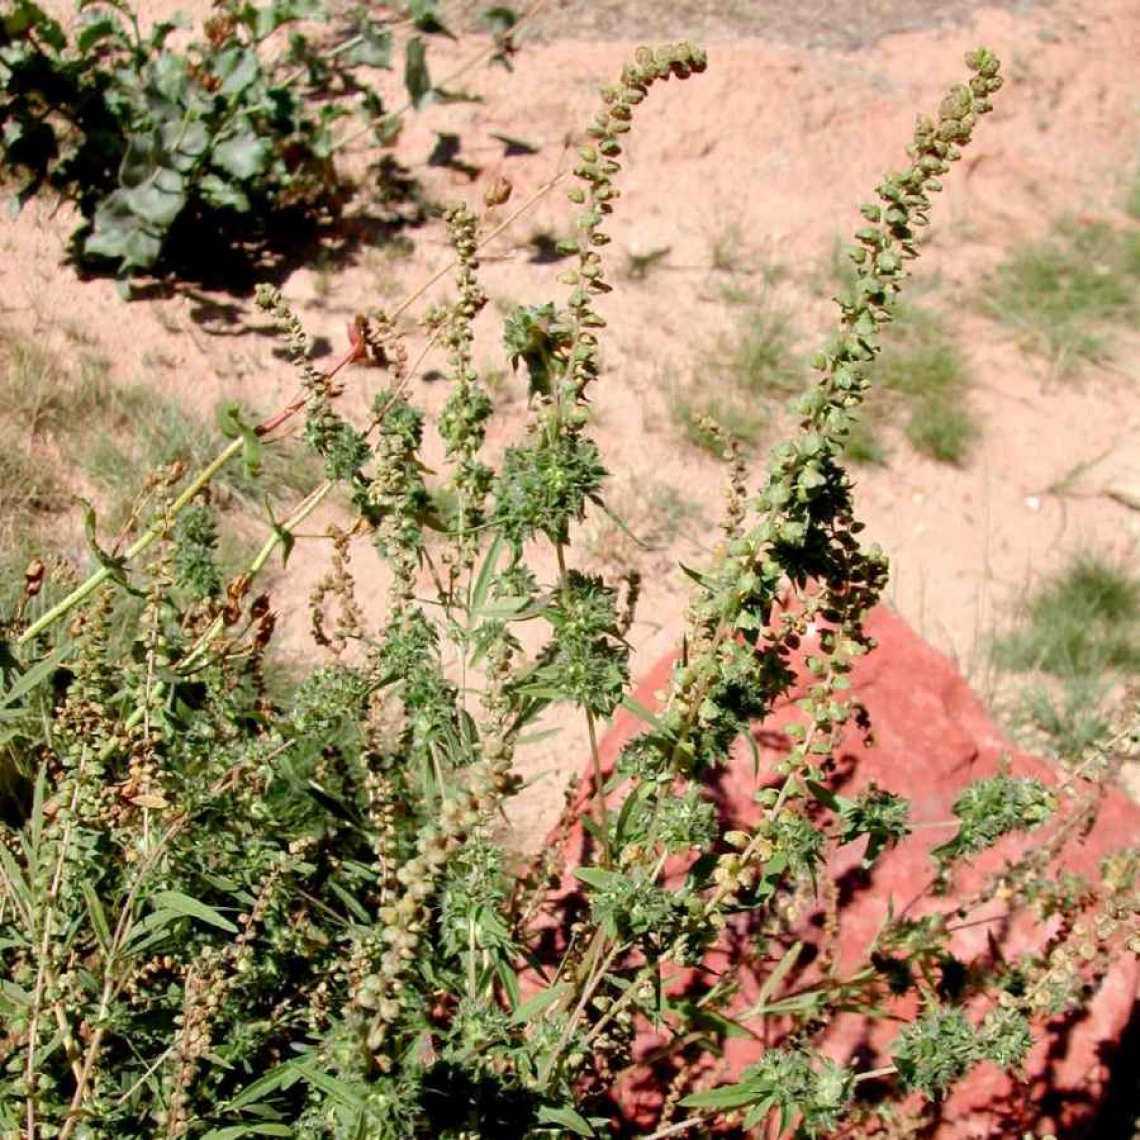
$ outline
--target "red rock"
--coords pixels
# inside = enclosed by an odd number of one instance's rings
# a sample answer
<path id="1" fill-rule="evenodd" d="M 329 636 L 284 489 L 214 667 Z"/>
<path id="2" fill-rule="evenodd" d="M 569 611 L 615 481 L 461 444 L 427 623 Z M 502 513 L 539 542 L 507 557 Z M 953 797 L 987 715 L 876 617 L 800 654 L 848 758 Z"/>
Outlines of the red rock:
<path id="1" fill-rule="evenodd" d="M 833 787 L 848 796 L 873 783 L 910 799 L 912 822 L 950 820 L 953 802 L 967 783 L 996 773 L 1006 762 L 1012 774 L 1057 783 L 1057 773 L 1051 764 L 1011 747 L 953 665 L 885 608 L 878 608 L 867 623 L 879 646 L 855 666 L 852 688 L 870 713 L 875 739 L 873 748 L 853 736 L 839 753 Z M 1107 1089 L 1109 1059 L 1130 1020 L 1140 978 L 1136 957 L 1121 950 L 1085 1009 L 1076 1016 L 1034 1024 L 1037 1041 L 1020 1082 L 987 1063 L 975 1068 L 947 1101 L 931 1135 L 941 1140 L 968 1140 L 1054 1131 L 1060 1137 L 1084 1135 Z M 869 876 L 858 869 L 864 841 L 842 848 L 828 865 L 829 881 L 840 884 L 835 968 L 839 977 L 864 959 L 891 906 L 896 914 L 908 907 L 914 915 L 955 911 L 959 901 L 984 888 L 992 874 L 1043 834 L 1010 836 L 955 876 L 952 894 L 933 898 L 925 889 L 934 877 L 929 850 L 953 834 L 952 828 L 917 830 L 907 841 L 882 856 Z M 970 916 L 975 922 L 954 933 L 951 950 L 963 962 L 991 963 L 996 948 L 1004 957 L 1044 948 L 1056 925 L 1038 925 L 1024 915 L 1006 923 L 1003 904 L 996 898 Z M 1103 797 L 1092 833 L 1068 843 L 1052 867 L 1095 876 L 1102 856 L 1129 845 L 1140 832 L 1140 808 L 1118 791 Z M 840 1015 L 819 1044 L 828 1055 L 864 1070 L 883 1063 L 899 1023 L 871 1022 L 859 1015 Z M 715 793 L 726 817 L 748 823 L 758 811 L 751 798 L 757 787 L 752 751 L 742 746 L 716 781 Z M 634 1072 L 618 1091 L 622 1114 L 642 1129 L 656 1121 L 662 1098 L 662 1077 L 645 1069 Z M 705 961 L 706 968 L 734 970 L 740 983 L 739 1010 L 755 1002 L 768 968 L 755 972 L 747 957 L 717 952 Z M 781 727 L 795 716 L 794 693 L 753 734 L 761 750 L 760 780 L 781 751 Z M 633 716 L 621 710 L 601 743 L 602 770 L 608 774 L 625 743 L 643 728 Z M 730 1039 L 718 1080 L 728 1081 L 761 1055 L 766 1045 L 754 1039 Z M 636 690 L 635 699 L 652 708 L 671 677 L 673 657 L 661 660 Z M 569 869 L 583 861 L 589 837 L 576 825 L 565 850 Z M 805 941 L 818 941 L 820 911 L 799 917 Z M 659 1040 L 646 1028 L 635 1045 L 635 1059 L 643 1059 Z M 912 995 L 892 1006 L 892 1013 L 907 1018 L 917 1008 Z M 674 993 L 693 981 L 694 973 L 679 971 L 668 980 Z M 588 773 L 579 800 L 584 814 L 591 794 Z M 796 981 L 809 983 L 819 968 L 809 965 Z"/>

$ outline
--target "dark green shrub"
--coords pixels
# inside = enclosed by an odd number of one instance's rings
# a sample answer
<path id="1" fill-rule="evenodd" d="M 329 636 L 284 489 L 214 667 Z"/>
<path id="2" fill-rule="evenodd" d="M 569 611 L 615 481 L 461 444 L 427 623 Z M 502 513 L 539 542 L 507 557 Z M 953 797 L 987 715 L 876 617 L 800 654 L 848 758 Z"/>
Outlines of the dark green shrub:
<path id="1" fill-rule="evenodd" d="M 397 45 L 393 29 L 412 29 L 403 39 L 404 77 L 410 108 L 447 93 L 432 86 L 423 35 L 445 31 L 435 0 L 414 0 L 406 18 L 386 9 L 375 15 L 366 4 L 338 10 L 334 28 L 318 35 L 317 26 L 332 24 L 326 0 L 221 0 L 192 40 L 180 47 L 185 19 L 166 20 L 144 32 L 129 0 L 80 6 L 74 36 L 31 0 L 15 0 L 0 20 L 0 114 L 4 165 L 24 178 L 16 205 L 49 188 L 77 205 L 85 221 L 74 237 L 74 258 L 87 267 L 111 266 L 123 280 L 144 271 L 197 272 L 234 247 L 256 260 L 325 220 L 336 219 L 350 189 L 335 161 L 347 137 L 344 120 L 361 116 L 365 126 L 354 134 L 380 147 L 396 140 L 404 107 L 387 107 L 368 78 L 376 69 L 391 70 Z M 516 15 L 509 9 L 498 8 L 498 57 L 505 60 Z"/>

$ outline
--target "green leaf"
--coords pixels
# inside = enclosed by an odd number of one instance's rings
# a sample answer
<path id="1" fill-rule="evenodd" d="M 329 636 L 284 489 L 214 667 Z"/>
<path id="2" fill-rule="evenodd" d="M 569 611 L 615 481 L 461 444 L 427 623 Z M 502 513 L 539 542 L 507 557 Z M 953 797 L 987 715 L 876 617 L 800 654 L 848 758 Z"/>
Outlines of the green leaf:
<path id="1" fill-rule="evenodd" d="M 765 1119 L 770 1113 L 773 1107 L 773 1102 L 771 1098 L 766 1098 L 753 1106 L 746 1115 L 743 1125 L 745 1129 L 750 1129 L 755 1127 Z M 782 1127 L 781 1132 L 785 1131 Z"/>
<path id="2" fill-rule="evenodd" d="M 239 186 L 212 173 L 208 173 L 199 180 L 197 188 L 203 199 L 211 206 L 221 209 L 232 209 L 240 213 L 246 213 L 252 209 L 249 197 Z"/>
<path id="3" fill-rule="evenodd" d="M 106 953 L 111 945 L 111 934 L 102 904 L 92 884 L 85 879 L 80 885 L 96 937 L 102 950 Z"/>
<path id="4" fill-rule="evenodd" d="M 240 180 L 248 179 L 265 171 L 271 158 L 272 150 L 269 141 L 259 138 L 246 123 L 236 134 L 216 145 L 211 156 L 211 162 L 214 167 Z"/>
<path id="5" fill-rule="evenodd" d="M 61 25 L 55 20 L 49 17 L 43 9 L 28 0 L 22 0 L 11 14 L 5 12 L 3 19 L 3 31 L 13 38 L 23 35 L 33 25 L 37 37 L 58 53 L 62 53 L 67 45 L 66 35 Z"/>
<path id="6" fill-rule="evenodd" d="M 440 18 L 438 0 L 409 0 L 409 10 L 415 29 L 432 34 L 443 34 L 455 39 L 453 35 Z"/>
<path id="7" fill-rule="evenodd" d="M 268 1095 L 279 1090 L 286 1090 L 302 1078 L 301 1061 L 292 1061 L 281 1065 L 253 1082 L 243 1090 L 225 1106 L 226 1111 L 233 1112 L 262 1100 Z"/>
<path id="8" fill-rule="evenodd" d="M 625 695 L 621 701 L 621 705 L 638 719 L 659 733 L 666 734 L 667 728 L 657 715 L 630 695 Z"/>
<path id="9" fill-rule="evenodd" d="M 417 109 L 421 108 L 429 99 L 432 89 L 432 84 L 426 61 L 426 47 L 423 40 L 417 36 L 413 36 L 407 43 L 405 50 L 405 85 L 413 106 Z"/>
<path id="10" fill-rule="evenodd" d="M 362 1113 L 367 1109 L 365 1103 L 349 1085 L 321 1071 L 306 1067 L 300 1067 L 297 1072 L 301 1078 L 341 1104 L 355 1111 Z"/>
<path id="11" fill-rule="evenodd" d="M 236 935 L 240 929 L 213 908 L 179 891 L 168 890 L 157 893 L 154 897 L 156 911 L 172 913 L 181 917 L 189 917 Z"/>
<path id="12" fill-rule="evenodd" d="M 742 1085 L 733 1085 L 687 1096 L 680 1102 L 682 1106 L 694 1108 L 727 1109 L 740 1108 L 754 1103 L 759 1095 L 756 1089 Z"/>
<path id="13" fill-rule="evenodd" d="M 348 911 L 362 923 L 367 925 L 371 922 L 373 917 L 357 897 L 348 891 L 335 881 L 330 879 L 328 885 L 333 892 L 341 901 Z"/>
<path id="14" fill-rule="evenodd" d="M 629 880 L 625 876 L 617 872 L 604 870 L 599 868 L 580 868 L 575 869 L 574 873 L 575 877 L 590 886 L 600 889 L 606 889 Z"/>
<path id="15" fill-rule="evenodd" d="M 184 189 L 184 179 L 176 170 L 157 168 L 150 179 L 141 185 L 123 191 L 124 199 L 133 213 L 160 230 L 168 229 L 185 206 L 187 199 Z"/>
<path id="16" fill-rule="evenodd" d="M 319 22 L 327 22 L 328 17 L 323 0 L 272 0 L 272 2 L 261 6 L 246 5 L 241 8 L 243 22 L 250 26 L 259 40 L 264 39 L 279 27 L 300 20 Z"/>
<path id="17" fill-rule="evenodd" d="M 840 812 L 842 805 L 839 798 L 822 784 L 812 780 L 806 780 L 806 786 L 814 798 L 820 803 L 834 812 Z"/>
<path id="18" fill-rule="evenodd" d="M 224 436 L 229 439 L 236 439 L 241 435 L 244 425 L 241 418 L 241 408 L 239 402 L 228 400 L 223 400 L 218 403 L 215 409 L 215 418 L 219 429 Z"/>
<path id="19" fill-rule="evenodd" d="M 126 197 L 127 190 L 116 190 L 100 203 L 93 218 L 93 231 L 84 239 L 83 248 L 85 254 L 119 260 L 124 268 L 149 268 L 157 262 L 162 250 L 162 236 L 151 224 L 134 213 Z"/>
<path id="20" fill-rule="evenodd" d="M 88 500 L 79 496 L 78 501 L 83 510 L 85 533 L 90 553 L 112 580 L 129 593 L 135 596 L 142 596 L 141 591 L 131 586 L 126 575 L 126 563 L 124 558 L 111 555 L 99 545 L 97 537 L 97 516 L 94 508 Z"/>
<path id="21" fill-rule="evenodd" d="M 13 685 L 0 695 L 0 710 L 13 706 L 45 681 L 50 678 L 68 654 L 67 648 L 58 648 L 49 656 L 18 675 Z"/>
<path id="22" fill-rule="evenodd" d="M 702 587 L 707 588 L 707 578 L 699 572 L 681 563 L 678 563 L 679 568 L 693 581 Z"/>
<path id="23" fill-rule="evenodd" d="M 568 1129 L 579 1136 L 594 1137 L 596 1133 L 588 1120 L 575 1110 L 569 1107 L 544 1106 L 539 1110 L 538 1119 L 540 1123 L 556 1124 Z"/>
<path id="24" fill-rule="evenodd" d="M 26 908 L 31 904 L 32 898 L 30 886 L 15 858 L 5 845 L 0 844 L 0 870 L 3 874 L 5 893 L 11 894 L 21 906 Z"/>
<path id="25" fill-rule="evenodd" d="M 480 612 L 488 595 L 489 590 L 493 581 L 504 543 L 502 532 L 497 531 L 485 557 L 472 588 L 470 612 L 474 615 Z"/>
<path id="26" fill-rule="evenodd" d="M 535 1020 L 560 999 L 570 990 L 567 983 L 560 983 L 541 991 L 519 1006 L 516 1010 L 514 1016 L 515 1023 L 526 1024 Z"/>
<path id="27" fill-rule="evenodd" d="M 296 538 L 293 532 L 278 522 L 273 512 L 271 503 L 268 494 L 264 498 L 265 510 L 272 530 L 282 547 L 282 567 L 286 566 L 296 543 Z"/>
<path id="28" fill-rule="evenodd" d="M 32 995 L 15 983 L 7 980 L 0 979 L 0 995 L 10 1003 L 23 1009 L 31 1009 L 33 1002 Z"/>
<path id="29" fill-rule="evenodd" d="M 160 162 L 162 152 L 160 134 L 156 129 L 145 133 L 137 133 L 129 135 L 118 173 L 120 185 L 125 188 L 137 187 L 144 184 L 152 177 Z"/>
<path id="30" fill-rule="evenodd" d="M 223 81 L 219 90 L 221 95 L 227 99 L 234 100 L 255 82 L 260 74 L 260 62 L 255 48 L 242 46 L 227 49 L 217 55 L 214 61 L 214 70 L 217 77 Z"/>
<path id="31" fill-rule="evenodd" d="M 777 965 L 765 980 L 753 1008 L 756 1012 L 754 1016 L 763 1016 L 768 1002 L 782 981 L 798 961 L 804 947 L 804 942 L 800 940 L 793 944 L 785 953 Z"/>
<path id="32" fill-rule="evenodd" d="M 192 170 L 196 162 L 207 152 L 210 142 L 210 134 L 205 124 L 199 119 L 172 121 L 163 124 L 160 130 L 160 138 L 162 147 L 167 153 L 169 164 L 181 173 L 185 174 Z"/>
<path id="33" fill-rule="evenodd" d="M 481 17 L 481 21 L 493 34 L 500 35 L 508 31 L 518 23 L 520 16 L 518 11 L 508 6 L 498 5 L 485 10 Z"/>
<path id="34" fill-rule="evenodd" d="M 76 47 L 81 55 L 87 55 L 93 46 L 109 38 L 114 39 L 120 46 L 127 47 L 129 42 L 119 21 L 108 16 L 91 20 L 82 24 L 78 31 L 76 39 Z"/>
<path id="35" fill-rule="evenodd" d="M 502 143 L 504 147 L 504 157 L 527 156 L 540 153 L 541 147 L 524 139 L 504 134 L 491 132 L 490 137 Z"/>
<path id="36" fill-rule="evenodd" d="M 346 60 L 352 64 L 391 69 L 393 40 L 391 32 L 374 23 L 366 23 L 359 28 L 357 33 L 361 41 L 354 45 L 345 55 Z"/>

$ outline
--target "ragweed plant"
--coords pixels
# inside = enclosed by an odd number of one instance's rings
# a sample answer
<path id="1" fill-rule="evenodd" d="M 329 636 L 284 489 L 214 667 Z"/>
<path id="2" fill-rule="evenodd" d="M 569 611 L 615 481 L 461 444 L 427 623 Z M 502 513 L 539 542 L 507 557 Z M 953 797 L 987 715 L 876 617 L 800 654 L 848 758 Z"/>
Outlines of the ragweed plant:
<path id="1" fill-rule="evenodd" d="M 800 949 L 792 914 L 813 888 L 833 914 L 839 904 L 824 861 L 835 846 L 864 840 L 867 867 L 913 829 L 907 801 L 883 788 L 846 798 L 829 786 L 828 764 L 847 726 L 867 727 L 849 686 L 853 662 L 874 647 L 863 620 L 885 584 L 886 558 L 862 547 L 842 455 L 869 383 L 868 371 L 939 184 L 1000 85 L 998 61 L 984 48 L 967 57 L 971 75 L 916 127 L 906 168 L 884 179 L 859 231 L 839 331 L 814 360 L 819 382 L 797 401 L 798 429 L 776 449 L 759 491 L 722 426 L 702 425 L 727 454 L 729 501 L 717 555 L 695 578 L 684 643 L 664 701 L 606 776 L 597 743 L 600 726 L 627 697 L 636 577 L 615 583 L 575 566 L 574 525 L 603 504 L 607 473 L 588 429 L 587 398 L 601 378 L 608 219 L 618 200 L 624 138 L 654 85 L 705 70 L 704 52 L 681 43 L 637 52 L 592 119 L 567 193 L 576 210 L 558 297 L 517 307 L 506 322 L 506 358 L 528 378 L 531 412 L 525 434 L 493 464 L 485 442 L 495 406 L 475 362 L 474 319 L 487 301 L 479 282 L 480 216 L 460 205 L 444 216 L 455 255 L 453 293 L 421 317 L 429 348 L 441 353 L 450 393 L 433 423 L 414 401 L 415 372 L 395 310 L 360 315 L 343 358 L 327 372 L 310 363 L 306 332 L 276 288 L 262 287 L 257 302 L 278 321 L 304 391 L 300 399 L 257 426 L 231 420 L 232 442 L 199 474 L 161 473 L 155 510 L 114 553 L 92 546 L 99 569 L 49 608 L 33 575 L 2 642 L 0 716 L 6 758 L 25 778 L 7 802 L 0 857 L 3 954 L 0 1127 L 11 1138 L 374 1138 L 614 1135 L 638 1028 L 653 1026 L 665 1072 L 653 1138 L 777 1121 L 779 1131 L 824 1136 L 877 1111 L 857 1091 L 870 1078 L 886 1085 L 880 1104 L 915 1094 L 939 1099 L 981 1059 L 1017 1068 L 1043 1011 L 1062 1009 L 1107 968 L 1115 938 L 1138 939 L 1134 859 L 1116 857 L 1099 887 L 1053 884 L 1047 868 L 1096 805 L 1083 771 L 1058 790 L 1004 773 L 961 794 L 932 872 L 932 890 L 1007 833 L 1041 826 L 1065 797 L 1075 814 L 1002 873 L 1003 896 L 1065 919 L 1044 953 L 950 984 L 949 925 L 939 917 L 888 922 L 862 970 L 788 990 Z M 228 462 L 251 461 L 295 417 L 327 477 L 271 530 L 246 572 L 228 580 L 219 572 L 207 485 Z M 515 761 L 538 717 L 554 703 L 578 708 L 591 744 L 592 768 L 543 857 L 528 868 L 502 843 L 499 814 L 521 785 Z M 311 595 L 314 637 L 325 655 L 281 700 L 264 678 L 277 615 L 257 576 L 276 550 L 287 557 L 300 527 L 335 484 L 354 508 L 353 521 L 330 532 L 331 566 Z M 799 672 L 809 677 L 789 746 L 758 794 L 759 817 L 749 828 L 725 826 L 707 786 L 740 735 L 791 691 Z M 876 1070 L 823 1057 L 817 1042 L 840 1010 L 877 1016 L 890 994 L 914 993 L 918 1006 Z M 715 952 L 752 959 L 769 976 L 758 1004 L 741 1009 L 730 971 L 690 998 L 670 983 Z M 718 1084 L 716 1063 L 728 1035 L 764 1032 L 774 1044 L 753 1067 Z M 386 565 L 387 606 L 379 624 L 367 621 L 354 575 L 369 543 Z M 385 376 L 362 423 L 339 407 L 341 370 L 369 365 Z M 588 859 L 560 884 L 559 845 L 581 812 L 590 838 Z M 140 612 L 131 653 L 115 655 L 106 631 L 124 593 Z M 444 459 L 429 471 L 420 449 L 438 431 Z"/>

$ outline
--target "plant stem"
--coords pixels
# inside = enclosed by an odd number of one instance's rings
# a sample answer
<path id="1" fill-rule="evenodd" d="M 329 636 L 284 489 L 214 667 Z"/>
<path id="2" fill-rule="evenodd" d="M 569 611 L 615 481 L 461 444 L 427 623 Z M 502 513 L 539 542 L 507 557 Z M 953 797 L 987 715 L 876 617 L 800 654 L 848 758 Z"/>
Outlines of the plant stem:
<path id="1" fill-rule="evenodd" d="M 609 830 L 609 819 L 606 800 L 604 774 L 602 770 L 595 719 L 593 712 L 587 708 L 586 715 L 590 749 L 595 803 L 601 839 L 603 866 L 609 868 L 613 863 L 613 855 Z"/>
<path id="2" fill-rule="evenodd" d="M 856 1074 L 853 1079 L 855 1084 L 861 1083 L 865 1081 L 893 1075 L 897 1073 L 897 1068 L 894 1064 Z"/>
<path id="3" fill-rule="evenodd" d="M 542 185 L 525 201 L 502 222 L 478 241 L 476 248 L 481 249 L 494 240 L 513 225 L 518 219 L 568 176 L 568 172 L 561 172 Z M 451 273 L 457 264 L 456 260 L 452 259 L 400 303 L 391 314 L 393 320 L 403 314 L 433 286 Z"/>
<path id="4" fill-rule="evenodd" d="M 334 488 L 332 481 L 327 481 L 313 490 L 287 520 L 276 527 L 250 563 L 247 573 L 252 577 L 262 569 L 275 549 L 283 542 L 285 534 L 290 534 L 305 521 Z M 201 635 L 187 655 L 179 664 L 179 672 L 186 673 L 203 656 L 209 644 L 224 626 L 224 619 L 220 614 Z"/>
<path id="5" fill-rule="evenodd" d="M 605 937 L 602 931 L 598 930 L 595 934 L 593 943 L 587 952 L 587 956 L 591 963 L 587 971 L 588 979 L 558 1041 L 547 1057 L 539 1075 L 540 1084 L 547 1082 L 556 1068 L 576 1026 L 587 1005 L 607 971 L 622 949 L 621 944 L 615 944 L 605 956 L 599 961 Z"/>
<path id="6" fill-rule="evenodd" d="M 662 1128 L 642 1138 L 642 1140 L 664 1140 L 664 1138 L 677 1135 L 701 1124 L 707 1120 L 707 1115 L 696 1117 L 690 1117 Z"/>
<path id="7" fill-rule="evenodd" d="M 236 439 L 210 463 L 173 502 L 168 516 L 147 530 L 125 552 L 124 561 L 129 561 L 145 551 L 167 530 L 169 519 L 180 513 L 230 460 L 243 450 L 244 440 Z M 33 623 L 16 640 L 17 647 L 26 644 L 63 617 L 93 593 L 111 577 L 111 570 L 101 565 L 89 578 Z"/>

